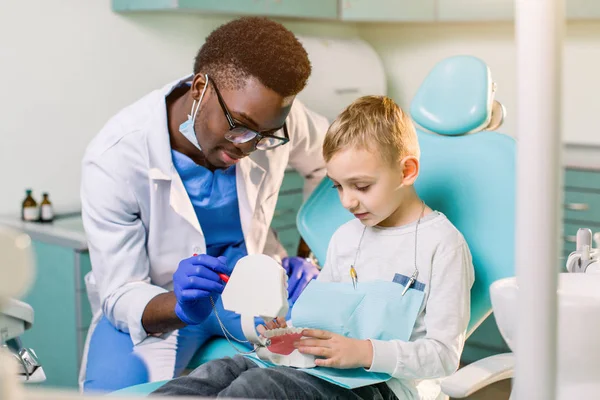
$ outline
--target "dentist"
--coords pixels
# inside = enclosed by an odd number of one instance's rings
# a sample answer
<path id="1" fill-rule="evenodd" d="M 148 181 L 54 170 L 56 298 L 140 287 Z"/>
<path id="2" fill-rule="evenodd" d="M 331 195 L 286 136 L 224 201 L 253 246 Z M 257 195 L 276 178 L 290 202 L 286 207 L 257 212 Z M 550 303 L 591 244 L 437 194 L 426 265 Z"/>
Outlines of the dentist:
<path id="1" fill-rule="evenodd" d="M 243 340 L 238 316 L 223 309 L 220 297 L 224 284 L 218 274 L 230 274 L 237 260 L 247 254 L 261 253 L 280 258 L 290 277 L 289 296 L 291 304 L 318 271 L 314 265 L 298 257 L 288 257 L 270 226 L 285 170 L 288 164 L 305 177 L 305 194 L 309 193 L 324 176 L 324 163 L 321 153 L 322 140 L 328 125 L 326 119 L 306 109 L 295 97 L 305 86 L 311 70 L 306 51 L 292 33 L 281 25 L 268 19 L 252 17 L 231 21 L 212 32 L 196 56 L 193 74 L 153 92 L 121 111 L 109 121 L 90 144 L 83 159 L 81 189 L 83 221 L 88 241 L 93 271 L 85 278 L 94 317 L 88 334 L 80 378 L 83 390 L 111 391 L 136 384 L 173 378 L 183 371 L 196 351 L 211 337 L 222 335 L 221 322 L 236 339 Z"/>

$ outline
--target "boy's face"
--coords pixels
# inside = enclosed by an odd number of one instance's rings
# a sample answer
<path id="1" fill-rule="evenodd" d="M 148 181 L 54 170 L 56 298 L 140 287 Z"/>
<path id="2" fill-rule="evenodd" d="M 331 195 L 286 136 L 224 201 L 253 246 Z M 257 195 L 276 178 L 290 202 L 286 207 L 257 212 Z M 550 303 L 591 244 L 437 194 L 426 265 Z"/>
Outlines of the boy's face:
<path id="1" fill-rule="evenodd" d="M 327 173 L 334 183 L 334 186 L 338 191 L 342 205 L 365 225 L 370 226 L 394 226 L 391 216 L 399 209 L 408 195 L 407 189 L 412 188 L 418 169 L 418 161 L 413 157 L 408 157 L 393 166 L 378 153 L 367 150 L 348 148 L 335 153 L 327 164 Z M 416 169 L 413 173 L 406 174 L 406 162 L 413 164 Z"/>

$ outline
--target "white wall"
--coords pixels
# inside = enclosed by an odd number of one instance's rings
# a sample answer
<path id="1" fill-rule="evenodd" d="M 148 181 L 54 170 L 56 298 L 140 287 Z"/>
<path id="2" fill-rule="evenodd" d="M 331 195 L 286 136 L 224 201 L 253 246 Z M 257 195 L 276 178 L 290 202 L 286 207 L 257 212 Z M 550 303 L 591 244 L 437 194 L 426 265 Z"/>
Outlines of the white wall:
<path id="1" fill-rule="evenodd" d="M 2 182 L 0 193 L 0 214 L 19 211 L 25 188 L 31 187 L 38 198 L 47 190 L 57 209 L 79 204 L 80 161 L 87 144 L 112 114 L 150 91 L 191 72 L 194 56 L 210 31 L 229 19 L 225 17 L 177 14 L 154 14 L 118 15 L 111 12 L 110 1 L 52 0 L 0 1 L 0 171 Z M 356 27 L 352 24 L 286 21 L 286 25 L 296 33 L 332 36 L 356 36 Z"/>
<path id="2" fill-rule="evenodd" d="M 470 24 L 373 24 L 359 25 L 359 35 L 369 42 L 382 57 L 388 78 L 390 95 L 404 107 L 408 106 L 422 81 L 435 63 L 446 57 L 459 54 L 470 54 L 481 58 L 490 66 L 493 78 L 499 84 L 496 98 L 507 107 L 507 117 L 501 131 L 516 136 L 516 76 L 514 28 L 512 23 L 474 23 Z M 572 143 L 600 145 L 600 134 L 596 118 L 600 113 L 600 102 L 595 94 L 600 92 L 600 21 L 585 22 L 568 22 L 563 54 L 563 136 L 566 143 Z"/>
<path id="3" fill-rule="evenodd" d="M 25 187 L 32 187 L 39 198 L 42 191 L 49 191 L 57 208 L 79 204 L 80 161 L 86 145 L 112 114 L 149 91 L 190 72 L 195 54 L 209 32 L 230 18 L 225 17 L 160 13 L 154 14 L 119 15 L 111 13 L 109 1 L 53 0 L 0 1 L 0 108 L 1 122 L 0 167 L 2 182 L 0 193 L 0 214 L 19 210 Z M 431 67 L 444 57 L 463 53 L 479 56 L 489 64 L 498 86 L 497 98 L 508 108 L 508 117 L 502 131 L 514 135 L 516 96 L 514 35 L 512 23 L 478 24 L 358 24 L 323 22 L 281 21 L 297 34 L 342 37 L 362 37 L 371 43 L 382 57 L 387 72 L 390 93 L 401 105 L 406 106 Z M 600 135 L 596 133 L 596 117 L 600 111 L 600 104 L 593 95 L 600 91 L 600 80 L 594 72 L 600 71 L 600 21 L 568 24 L 565 48 L 563 127 L 567 141 L 600 145 Z"/>

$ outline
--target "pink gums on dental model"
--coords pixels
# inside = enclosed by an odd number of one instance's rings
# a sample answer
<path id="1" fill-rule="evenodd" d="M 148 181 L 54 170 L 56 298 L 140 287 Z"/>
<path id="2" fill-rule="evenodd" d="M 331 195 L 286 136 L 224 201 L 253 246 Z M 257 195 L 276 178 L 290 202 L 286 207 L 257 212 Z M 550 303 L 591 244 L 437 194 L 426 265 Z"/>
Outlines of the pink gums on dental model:
<path id="1" fill-rule="evenodd" d="M 289 355 L 295 350 L 294 343 L 295 342 L 301 339 L 302 335 L 301 333 L 290 333 L 282 335 L 270 337 L 270 345 L 266 348 L 273 353 L 284 355 Z"/>

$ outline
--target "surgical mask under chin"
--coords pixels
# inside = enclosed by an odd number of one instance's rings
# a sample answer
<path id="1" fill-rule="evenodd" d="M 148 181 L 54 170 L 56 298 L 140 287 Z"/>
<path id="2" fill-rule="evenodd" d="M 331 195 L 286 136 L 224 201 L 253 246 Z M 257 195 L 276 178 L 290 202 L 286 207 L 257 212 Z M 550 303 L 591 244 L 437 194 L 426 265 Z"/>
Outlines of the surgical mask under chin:
<path id="1" fill-rule="evenodd" d="M 208 85 L 208 78 L 205 74 L 205 85 L 198 101 L 194 100 L 192 106 L 191 112 L 188 116 L 187 120 L 180 125 L 179 129 L 180 133 L 198 149 L 202 150 L 196 135 L 194 126 L 197 114 Z"/>

